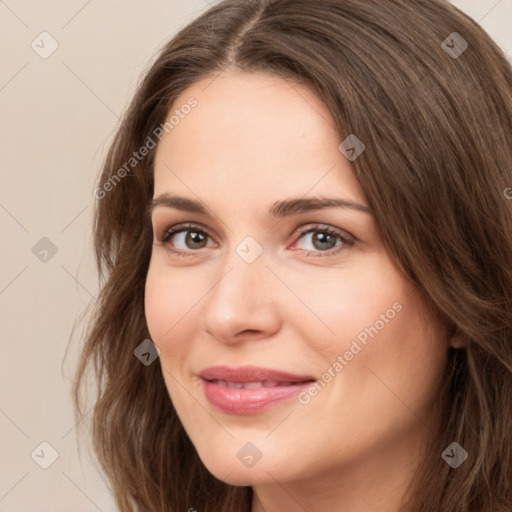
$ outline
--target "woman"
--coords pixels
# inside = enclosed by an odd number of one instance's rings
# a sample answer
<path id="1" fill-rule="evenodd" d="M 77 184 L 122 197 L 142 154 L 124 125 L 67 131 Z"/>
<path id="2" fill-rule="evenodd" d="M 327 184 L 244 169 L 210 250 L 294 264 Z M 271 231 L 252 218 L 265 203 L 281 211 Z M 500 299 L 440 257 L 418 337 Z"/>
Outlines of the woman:
<path id="1" fill-rule="evenodd" d="M 182 29 L 163 49 L 141 83 L 106 158 L 96 196 L 95 244 L 98 267 L 104 280 L 74 386 L 77 415 L 82 416 L 81 393 L 90 366 L 99 384 L 92 421 L 95 448 L 121 511 L 217 511 L 466 512 L 503 512 L 512 510 L 512 205 L 506 194 L 512 184 L 512 70 L 501 51 L 478 25 L 443 0 L 256 0 L 249 2 L 224 0 Z"/>

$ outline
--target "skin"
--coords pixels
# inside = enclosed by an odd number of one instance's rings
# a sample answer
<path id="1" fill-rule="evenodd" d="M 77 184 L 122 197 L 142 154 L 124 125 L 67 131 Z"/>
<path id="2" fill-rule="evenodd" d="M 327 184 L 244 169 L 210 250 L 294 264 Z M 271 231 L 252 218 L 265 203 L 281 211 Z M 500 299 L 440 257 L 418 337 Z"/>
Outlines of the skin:
<path id="1" fill-rule="evenodd" d="M 202 202 L 213 213 L 211 217 L 158 205 L 151 214 L 155 240 L 146 282 L 145 312 L 152 340 L 158 346 L 164 379 L 177 412 L 203 463 L 214 476 L 232 485 L 251 485 L 256 492 L 252 512 L 296 511 L 396 512 L 429 434 L 439 420 L 435 406 L 449 342 L 443 327 L 428 311 L 415 288 L 399 270 L 383 246 L 373 214 L 347 208 L 327 208 L 273 220 L 266 213 L 274 201 L 304 197 L 339 197 L 367 207 L 368 201 L 354 174 L 351 162 L 338 150 L 341 140 L 328 109 L 317 96 L 306 88 L 266 74 L 228 71 L 193 84 L 174 102 L 173 111 L 193 96 L 199 104 L 161 139 L 155 158 L 155 198 L 166 192 Z M 402 308 L 355 356 L 305 405 L 293 397 L 262 413 L 244 416 L 218 411 L 206 400 L 198 374 L 205 367 L 253 365 L 321 378 L 348 349 L 355 338 L 397 302 Z M 326 256 L 326 246 L 314 241 L 315 232 L 301 236 L 297 229 L 327 225 L 356 241 L 351 247 L 334 236 L 335 254 Z M 186 222 L 194 223 L 208 235 L 201 244 L 181 232 L 163 246 L 158 237 L 170 227 Z M 248 235 L 254 238 L 264 251 L 253 263 L 246 263 L 235 250 Z M 245 467 L 236 454 L 248 442 L 255 444 L 263 456 L 253 467 Z M 171 253 L 171 248 L 189 253 L 185 257 Z"/>

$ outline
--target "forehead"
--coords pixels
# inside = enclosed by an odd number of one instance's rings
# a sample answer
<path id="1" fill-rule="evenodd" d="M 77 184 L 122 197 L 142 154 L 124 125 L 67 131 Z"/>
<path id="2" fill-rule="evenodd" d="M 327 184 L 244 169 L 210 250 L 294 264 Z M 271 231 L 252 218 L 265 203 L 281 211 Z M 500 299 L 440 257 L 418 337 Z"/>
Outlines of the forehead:
<path id="1" fill-rule="evenodd" d="M 341 140 L 335 128 L 335 122 L 329 110 L 319 97 L 305 87 L 271 75 L 260 73 L 230 72 L 206 78 L 194 84 L 180 94 L 173 104 L 168 117 L 174 114 L 172 129 L 164 134 L 158 147 L 155 162 L 155 196 L 166 192 L 193 193 L 199 196 L 206 194 L 223 199 L 228 190 L 232 195 L 231 199 L 236 202 L 258 201 L 265 197 L 269 201 L 282 199 L 283 195 L 331 194 L 338 192 L 346 199 L 364 201 L 364 197 L 350 164 L 338 149 Z M 183 107 L 189 104 L 196 104 L 193 108 Z"/>

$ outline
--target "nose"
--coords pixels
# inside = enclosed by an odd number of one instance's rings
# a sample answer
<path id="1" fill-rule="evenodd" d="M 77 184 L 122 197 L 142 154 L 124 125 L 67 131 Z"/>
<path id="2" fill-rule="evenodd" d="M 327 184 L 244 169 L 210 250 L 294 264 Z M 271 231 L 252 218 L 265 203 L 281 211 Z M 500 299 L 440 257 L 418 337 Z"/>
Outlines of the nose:
<path id="1" fill-rule="evenodd" d="M 213 287 L 206 297 L 202 316 L 203 328 L 208 334 L 225 344 L 236 344 L 249 340 L 265 339 L 275 334 L 280 329 L 281 323 L 279 303 L 277 297 L 280 283 L 275 276 L 267 267 L 263 253 L 255 262 L 247 263 L 234 252 L 226 259 Z"/>

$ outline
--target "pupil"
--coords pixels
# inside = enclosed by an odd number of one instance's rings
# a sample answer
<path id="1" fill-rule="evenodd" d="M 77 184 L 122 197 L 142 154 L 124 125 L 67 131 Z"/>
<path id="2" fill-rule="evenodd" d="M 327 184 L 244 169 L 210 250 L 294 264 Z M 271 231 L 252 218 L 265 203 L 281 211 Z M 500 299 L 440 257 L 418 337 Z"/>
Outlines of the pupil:
<path id="1" fill-rule="evenodd" d="M 327 243 L 328 247 L 320 245 L 321 246 L 316 248 L 320 249 L 329 249 L 334 247 L 333 243 L 331 242 L 335 242 L 335 237 L 327 233 L 317 233 L 313 238 L 313 243 L 318 242 L 321 244 L 323 244 Z"/>
<path id="2" fill-rule="evenodd" d="M 188 238 L 186 239 L 187 244 L 188 246 L 190 241 L 191 245 L 197 244 L 201 244 L 202 241 L 203 243 L 205 238 L 204 234 L 196 232 L 190 231 L 192 232 L 189 232 L 186 238 Z"/>

